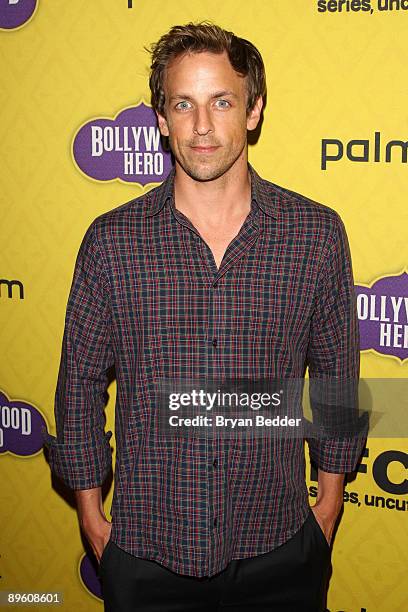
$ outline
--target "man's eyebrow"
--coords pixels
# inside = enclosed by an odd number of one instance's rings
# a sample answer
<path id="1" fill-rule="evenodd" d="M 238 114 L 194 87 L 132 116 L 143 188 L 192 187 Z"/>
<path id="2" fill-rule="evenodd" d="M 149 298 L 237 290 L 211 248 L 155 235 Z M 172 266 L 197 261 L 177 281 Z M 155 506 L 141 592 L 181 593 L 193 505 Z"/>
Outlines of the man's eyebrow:
<path id="1" fill-rule="evenodd" d="M 225 96 L 230 96 L 234 98 L 238 98 L 237 93 L 236 95 L 233 91 L 225 90 L 221 90 L 216 92 L 215 92 L 210 95 L 211 99 L 217 98 Z M 187 94 L 186 94 L 178 93 L 180 94 L 175 94 L 170 97 L 169 99 L 170 101 L 175 100 L 192 100 L 193 98 Z"/>
<path id="2" fill-rule="evenodd" d="M 212 98 L 216 98 L 226 96 L 230 96 L 236 98 L 238 98 L 237 94 L 232 91 L 226 90 L 220 90 L 222 91 L 215 92 L 212 96 Z"/>

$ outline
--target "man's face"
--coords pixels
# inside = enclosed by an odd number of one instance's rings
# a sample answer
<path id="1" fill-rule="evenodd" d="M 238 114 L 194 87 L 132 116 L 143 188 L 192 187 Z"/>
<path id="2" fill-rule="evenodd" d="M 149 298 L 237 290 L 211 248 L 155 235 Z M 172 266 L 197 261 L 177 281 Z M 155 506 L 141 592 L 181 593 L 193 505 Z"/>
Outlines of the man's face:
<path id="1" fill-rule="evenodd" d="M 226 173 L 242 155 L 246 156 L 247 129 L 254 129 L 258 123 L 262 106 L 262 98 L 258 99 L 253 110 L 248 115 L 246 108 L 247 97 L 246 78 L 238 75 L 232 67 L 226 53 L 220 54 L 204 52 L 181 56 L 172 61 L 166 69 L 164 78 L 165 106 L 165 117 L 158 114 L 159 127 L 162 134 L 169 137 L 170 145 L 177 162 L 189 176 L 198 181 L 207 181 L 215 179 Z"/>

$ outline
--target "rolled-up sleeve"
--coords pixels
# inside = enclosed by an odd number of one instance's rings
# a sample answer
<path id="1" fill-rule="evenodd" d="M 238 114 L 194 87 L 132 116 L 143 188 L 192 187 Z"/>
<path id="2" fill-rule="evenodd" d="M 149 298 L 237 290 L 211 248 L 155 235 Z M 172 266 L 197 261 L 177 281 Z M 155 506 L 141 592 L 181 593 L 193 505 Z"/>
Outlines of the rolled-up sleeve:
<path id="1" fill-rule="evenodd" d="M 311 459 L 322 470 L 334 473 L 346 473 L 354 470 L 365 446 L 368 428 L 367 414 L 359 415 L 358 396 L 358 387 L 360 364 L 360 339 L 350 250 L 344 223 L 336 212 L 334 218 L 334 226 L 325 248 L 317 286 L 307 356 L 307 363 L 309 371 L 310 399 L 314 422 L 325 425 L 321 429 L 311 427 L 315 434 L 307 438 Z M 342 399 L 336 402 L 336 396 Z M 326 405 L 324 398 L 328 400 Z"/>
<path id="2" fill-rule="evenodd" d="M 103 266 L 103 261 L 95 240 L 94 232 L 95 220 L 87 230 L 79 249 L 67 306 L 54 408 L 57 437 L 50 435 L 46 430 L 42 431 L 44 443 L 48 450 L 51 470 L 73 490 L 93 488 L 101 485 L 110 471 L 112 460 L 109 441 L 112 431 L 104 432 L 105 422 L 104 410 L 108 378 L 107 371 L 114 363 L 111 341 L 109 285 Z"/>

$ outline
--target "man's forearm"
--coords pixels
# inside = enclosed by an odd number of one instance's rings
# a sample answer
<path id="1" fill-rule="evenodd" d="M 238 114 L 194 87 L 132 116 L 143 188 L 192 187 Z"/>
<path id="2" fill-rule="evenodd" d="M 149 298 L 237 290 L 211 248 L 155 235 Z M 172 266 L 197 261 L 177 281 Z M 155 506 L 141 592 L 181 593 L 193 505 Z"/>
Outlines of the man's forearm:
<path id="1" fill-rule="evenodd" d="M 101 519 L 102 518 L 106 519 L 103 506 L 101 487 L 94 488 L 83 490 L 75 490 L 75 495 L 76 499 L 78 516 L 81 527 L 87 527 L 90 523 Z"/>
<path id="2" fill-rule="evenodd" d="M 318 505 L 321 512 L 328 516 L 337 516 L 342 508 L 343 502 L 344 482 L 345 474 L 329 473 L 318 468 L 318 492 L 316 500 L 316 505 Z"/>
<path id="3" fill-rule="evenodd" d="M 318 493 L 315 504 L 312 509 L 319 524 L 329 544 L 331 543 L 332 536 L 337 519 L 343 504 L 344 479 L 346 474 L 331 473 L 323 471 L 319 467 L 318 472 Z"/>
<path id="4" fill-rule="evenodd" d="M 75 495 L 80 526 L 89 541 L 96 556 L 99 562 L 104 548 L 110 536 L 112 524 L 106 519 L 103 506 L 101 487 L 82 490 L 75 490 Z"/>

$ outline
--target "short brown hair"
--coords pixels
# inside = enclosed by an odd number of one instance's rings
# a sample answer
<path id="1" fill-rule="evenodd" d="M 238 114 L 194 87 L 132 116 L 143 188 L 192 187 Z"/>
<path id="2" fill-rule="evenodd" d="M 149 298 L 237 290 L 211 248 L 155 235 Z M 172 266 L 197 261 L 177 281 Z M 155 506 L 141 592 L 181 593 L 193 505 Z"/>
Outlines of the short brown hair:
<path id="1" fill-rule="evenodd" d="M 164 115 L 165 96 L 163 88 L 164 71 L 171 60 L 186 53 L 210 52 L 217 54 L 227 52 L 231 64 L 235 71 L 242 76 L 247 77 L 247 112 L 253 109 L 258 96 L 264 97 L 266 92 L 266 81 L 264 64 L 261 55 L 256 47 L 250 42 L 209 22 L 205 21 L 195 24 L 191 22 L 187 24 L 174 26 L 147 50 L 151 53 L 152 59 L 149 82 L 151 93 L 151 105 L 159 114 Z"/>

